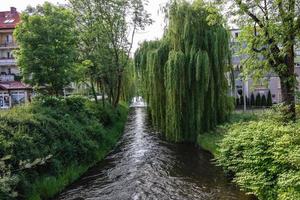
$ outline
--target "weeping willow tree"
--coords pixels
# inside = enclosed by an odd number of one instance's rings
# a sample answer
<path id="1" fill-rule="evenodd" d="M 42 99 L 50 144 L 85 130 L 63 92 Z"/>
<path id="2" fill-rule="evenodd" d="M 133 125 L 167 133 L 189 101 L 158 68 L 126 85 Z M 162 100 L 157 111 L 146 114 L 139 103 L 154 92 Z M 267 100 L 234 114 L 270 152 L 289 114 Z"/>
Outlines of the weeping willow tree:
<path id="1" fill-rule="evenodd" d="M 228 71 L 230 61 L 228 40 L 229 42 L 229 35 L 223 26 L 219 23 L 212 23 L 208 21 L 211 14 L 201 1 L 197 1 L 192 4 L 182 1 L 176 1 L 170 5 L 169 16 L 169 26 L 162 40 L 143 43 L 135 54 L 135 63 L 138 73 L 142 80 L 143 95 L 148 103 L 152 121 L 154 126 L 165 134 L 166 138 L 175 141 L 195 141 L 199 133 L 210 130 L 226 119 L 232 107 L 231 102 L 227 96 L 227 81 L 224 74 Z"/>
<path id="2" fill-rule="evenodd" d="M 122 83 L 121 94 L 120 100 L 127 102 L 130 102 L 131 100 L 137 93 L 136 84 L 137 86 L 136 79 L 137 74 L 135 72 L 135 66 L 131 59 L 130 61 L 124 70 Z"/>

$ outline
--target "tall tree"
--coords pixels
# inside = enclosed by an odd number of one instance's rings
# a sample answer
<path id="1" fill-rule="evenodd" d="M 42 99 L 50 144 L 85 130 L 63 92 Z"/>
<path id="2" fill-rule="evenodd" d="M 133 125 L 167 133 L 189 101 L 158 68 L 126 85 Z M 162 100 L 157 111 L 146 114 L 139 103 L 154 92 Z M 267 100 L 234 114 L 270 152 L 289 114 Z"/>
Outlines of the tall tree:
<path id="1" fill-rule="evenodd" d="M 125 1 L 115 0 L 69 0 L 70 3 L 75 12 L 78 13 L 78 25 L 82 33 L 83 39 L 83 48 L 85 49 L 86 57 L 93 62 L 96 67 L 98 76 L 97 80 L 101 82 L 111 102 L 115 107 L 118 103 L 122 93 L 122 82 L 126 66 L 130 66 L 130 55 L 133 43 L 133 40 L 137 30 L 144 29 L 147 24 L 151 23 L 149 15 L 144 8 L 144 2 L 141 0 L 129 0 Z"/>
<path id="2" fill-rule="evenodd" d="M 244 73 L 253 76 L 259 75 L 260 77 L 270 70 L 278 74 L 280 78 L 281 86 L 282 99 L 287 107 L 286 113 L 290 121 L 291 120 L 295 120 L 296 116 L 295 109 L 295 98 L 296 78 L 294 70 L 295 68 L 295 44 L 299 41 L 300 31 L 300 0 L 232 0 L 223 2 L 226 6 L 230 7 L 229 12 L 239 16 L 236 19 L 238 23 L 243 29 L 243 33 L 241 39 L 242 45 L 246 42 L 247 46 L 243 51 L 243 53 L 248 55 L 244 63 Z"/>
<path id="3" fill-rule="evenodd" d="M 21 22 L 17 27 L 14 33 L 20 48 L 17 51 L 17 61 L 25 81 L 34 86 L 41 87 L 46 87 L 46 91 L 51 95 L 59 95 L 63 93 L 63 88 L 71 82 L 76 54 L 76 43 L 75 20 L 74 16 L 70 10 L 62 7 L 53 5 L 49 3 L 46 3 L 41 6 L 37 6 L 36 8 L 29 8 L 21 15 Z"/>
<path id="4" fill-rule="evenodd" d="M 225 75 L 229 68 L 229 35 L 218 19 L 214 9 L 206 7 L 202 0 L 198 0 L 191 4 L 186 1 L 175 1 L 170 4 L 168 13 L 169 21 L 167 30 L 162 40 L 143 43 L 136 53 L 135 58 L 136 67 L 142 78 L 143 92 L 149 105 L 152 121 L 155 127 L 165 133 L 167 139 L 175 141 L 188 141 L 195 142 L 198 134 L 213 128 L 219 123 L 225 120 L 233 104 L 227 96 L 227 82 Z"/>

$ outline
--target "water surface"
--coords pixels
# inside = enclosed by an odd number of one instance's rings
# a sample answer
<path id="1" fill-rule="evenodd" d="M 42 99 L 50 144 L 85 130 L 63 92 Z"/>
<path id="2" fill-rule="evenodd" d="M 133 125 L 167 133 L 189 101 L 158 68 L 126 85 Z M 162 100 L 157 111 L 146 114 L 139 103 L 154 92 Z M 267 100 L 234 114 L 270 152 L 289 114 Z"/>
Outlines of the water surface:
<path id="1" fill-rule="evenodd" d="M 147 117 L 147 113 L 145 108 L 131 108 L 127 124 L 125 128 L 125 132 L 116 149 L 104 160 L 90 170 L 78 181 L 71 186 L 56 199 L 61 200 L 72 200 L 76 199 L 97 200 L 165 200 L 173 199 L 180 200 L 190 200 L 194 199 L 205 200 L 247 200 L 251 198 L 241 192 L 226 179 L 221 169 L 213 165 L 211 161 L 212 158 L 210 154 L 196 148 L 192 145 L 186 144 L 173 144 L 160 139 L 159 134 L 154 132 L 149 123 Z"/>

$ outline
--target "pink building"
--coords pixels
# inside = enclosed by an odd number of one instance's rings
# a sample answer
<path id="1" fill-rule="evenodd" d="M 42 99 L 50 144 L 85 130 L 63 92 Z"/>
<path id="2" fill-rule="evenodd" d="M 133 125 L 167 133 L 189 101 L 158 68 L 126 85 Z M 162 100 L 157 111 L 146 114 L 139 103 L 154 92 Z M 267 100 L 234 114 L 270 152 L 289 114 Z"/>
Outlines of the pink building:
<path id="1" fill-rule="evenodd" d="M 10 7 L 10 11 L 6 11 L 0 12 L 0 109 L 10 108 L 10 107 L 30 101 L 30 97 L 32 89 L 31 87 L 21 82 L 20 71 L 16 63 L 13 53 L 18 47 L 15 40 L 13 36 L 13 32 L 16 26 L 20 21 L 20 15 L 14 7 Z"/>

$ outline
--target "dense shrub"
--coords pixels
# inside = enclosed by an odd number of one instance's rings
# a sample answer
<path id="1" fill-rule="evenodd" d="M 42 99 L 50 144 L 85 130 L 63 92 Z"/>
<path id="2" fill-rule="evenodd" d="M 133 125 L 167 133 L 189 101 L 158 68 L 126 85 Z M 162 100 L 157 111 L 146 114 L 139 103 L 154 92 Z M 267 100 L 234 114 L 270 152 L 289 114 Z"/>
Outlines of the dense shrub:
<path id="1" fill-rule="evenodd" d="M 261 102 L 261 106 L 267 106 L 267 100 L 265 95 L 262 95 Z"/>
<path id="2" fill-rule="evenodd" d="M 243 106 L 244 104 L 244 96 L 242 94 L 240 97 L 240 105 Z"/>
<path id="3" fill-rule="evenodd" d="M 267 106 L 269 106 L 269 107 L 273 105 L 272 96 L 270 91 L 268 92 L 267 101 Z"/>
<path id="4" fill-rule="evenodd" d="M 243 122 L 237 123 L 227 126 L 226 135 L 221 141 L 219 151 L 217 155 L 217 163 L 221 166 L 228 172 L 234 174 L 234 181 L 240 185 L 242 189 L 250 193 L 257 195 L 259 199 L 263 199 L 270 200 L 274 199 L 285 200 L 296 200 L 300 199 L 300 124 L 286 124 L 280 123 L 274 112 L 272 112 L 263 117 L 259 120 L 255 121 Z"/>
<path id="5" fill-rule="evenodd" d="M 14 180 L 18 180 L 18 184 L 14 186 L 17 181 L 12 182 L 11 188 L 15 187 L 19 194 L 18 199 L 27 198 L 33 191 L 33 186 L 36 181 L 42 177 L 55 177 L 59 175 L 69 167 L 83 164 L 87 166 L 99 160 L 99 155 L 101 151 L 108 151 L 114 144 L 114 140 L 120 133 L 126 120 L 126 109 L 123 105 L 116 109 L 112 108 L 108 105 L 104 108 L 81 97 L 72 97 L 64 99 L 53 97 L 39 97 L 39 99 L 30 105 L 22 107 L 18 107 L 0 114 L 0 160 L 5 157 L 9 158 L 0 162 L 0 168 L 6 168 L 5 174 L 1 169 L 0 176 L 0 182 L 4 180 L 3 178 L 12 171 Z M 0 199 L 11 199 L 14 195 L 13 191 L 8 191 L 9 188 L 5 190 L 0 189 Z M 24 161 L 28 163 L 24 170 L 20 170 L 20 161 Z M 36 159 L 42 160 L 45 158 L 50 158 L 43 161 L 43 165 L 36 165 Z M 45 194 L 42 194 L 41 199 L 49 197 Z M 10 170 L 7 169 L 9 165 Z"/>
<path id="6" fill-rule="evenodd" d="M 253 92 L 251 95 L 250 102 L 251 106 L 255 106 L 255 98 Z"/>
<path id="7" fill-rule="evenodd" d="M 257 106 L 261 106 L 261 97 L 260 93 L 258 93 L 255 100 L 255 105 Z"/>
<path id="8" fill-rule="evenodd" d="M 236 103 L 236 106 L 237 108 L 240 104 L 240 102 L 239 98 L 236 98 L 235 105 Z"/>

